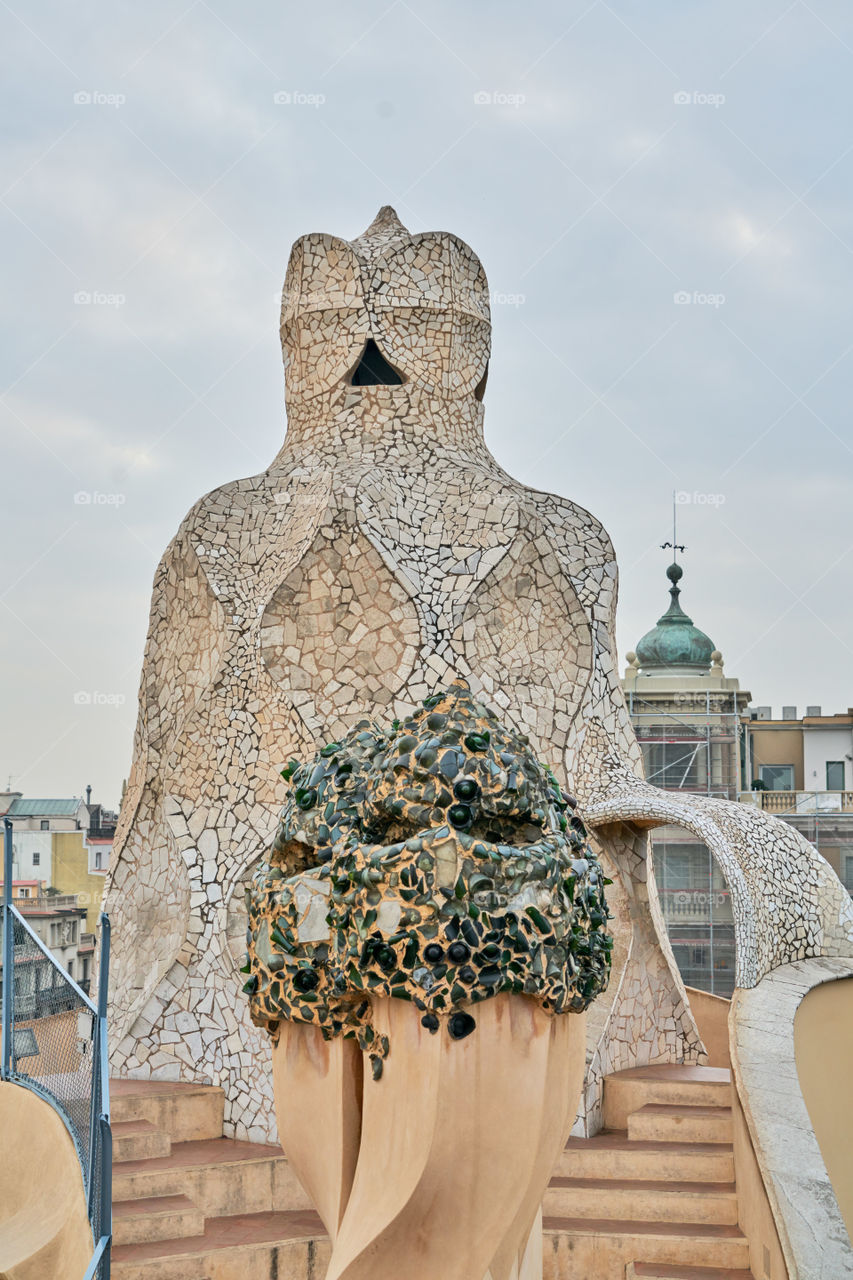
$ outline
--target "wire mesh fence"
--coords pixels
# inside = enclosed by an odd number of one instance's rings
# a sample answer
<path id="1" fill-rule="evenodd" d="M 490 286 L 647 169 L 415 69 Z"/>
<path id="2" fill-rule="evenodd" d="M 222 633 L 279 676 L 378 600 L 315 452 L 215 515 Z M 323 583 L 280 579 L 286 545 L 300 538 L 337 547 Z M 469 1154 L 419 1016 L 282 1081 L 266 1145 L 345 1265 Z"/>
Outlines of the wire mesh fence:
<path id="1" fill-rule="evenodd" d="M 95 1249 L 84 1280 L 109 1280 L 110 1264 L 112 1147 L 109 1114 L 106 1030 L 106 992 L 109 958 L 109 921 L 101 915 L 101 950 L 98 1006 L 76 984 L 12 902 L 11 824 L 6 821 L 0 960 L 2 967 L 2 1079 L 32 1090 L 53 1106 L 65 1123 L 78 1151 Z"/>
<path id="2" fill-rule="evenodd" d="M 8 1067 L 9 1078 L 25 1084 L 44 1097 L 61 1112 L 72 1134 L 84 1169 L 90 1165 L 96 1015 L 86 997 L 71 981 L 50 955 L 46 955 L 22 918 L 13 907 L 6 915 L 12 923 L 14 940 L 13 953 L 12 1034 Z"/>

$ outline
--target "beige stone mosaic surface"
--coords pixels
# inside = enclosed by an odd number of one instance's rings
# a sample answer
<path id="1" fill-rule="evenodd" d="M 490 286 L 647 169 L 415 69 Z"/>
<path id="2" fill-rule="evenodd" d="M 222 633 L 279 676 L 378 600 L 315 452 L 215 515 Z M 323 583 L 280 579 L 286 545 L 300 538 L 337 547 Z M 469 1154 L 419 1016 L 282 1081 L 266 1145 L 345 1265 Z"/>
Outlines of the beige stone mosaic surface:
<path id="1" fill-rule="evenodd" d="M 409 716 L 434 690 L 462 681 L 488 701 L 577 796 L 613 885 L 614 974 L 610 989 L 590 1012 L 590 1065 L 580 1127 L 596 1126 L 602 1073 L 654 1060 L 702 1060 L 702 1050 L 665 937 L 639 823 L 680 822 L 699 830 L 721 859 L 736 898 L 740 980 L 747 982 L 784 960 L 853 949 L 834 885 L 816 854 L 792 830 L 757 812 L 688 806 L 642 783 L 640 756 L 620 690 L 613 637 L 618 572 L 607 534 L 590 514 L 570 501 L 521 486 L 499 468 L 484 444 L 482 392 L 489 354 L 488 286 L 476 255 L 454 235 L 408 233 L 387 208 L 359 240 L 312 234 L 295 243 L 281 308 L 289 428 L 282 449 L 265 473 L 218 488 L 193 506 L 163 558 L 155 580 L 132 769 L 108 889 L 114 941 L 112 984 L 113 1070 L 129 1075 L 211 1080 L 225 1087 L 227 1132 L 263 1142 L 275 1139 L 268 1046 L 248 1019 L 236 960 L 245 880 L 269 848 L 286 790 L 278 772 L 291 757 L 303 758 L 365 717 Z M 397 385 L 353 385 L 353 373 L 369 338 L 403 379 Z"/>

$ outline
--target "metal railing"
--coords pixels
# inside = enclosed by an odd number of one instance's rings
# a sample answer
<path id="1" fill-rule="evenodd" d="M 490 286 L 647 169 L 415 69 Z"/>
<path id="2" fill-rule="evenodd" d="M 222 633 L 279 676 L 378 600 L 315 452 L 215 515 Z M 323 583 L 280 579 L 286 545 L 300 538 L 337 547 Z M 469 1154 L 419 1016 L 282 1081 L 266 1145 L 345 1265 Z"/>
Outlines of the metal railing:
<path id="1" fill-rule="evenodd" d="M 78 1153 L 95 1249 L 83 1280 L 109 1280 L 112 1227 L 111 1191 L 112 1177 L 112 1138 L 109 1109 L 106 1011 L 110 942 L 109 919 L 100 915 L 101 947 L 97 1005 L 60 965 L 12 901 L 12 822 L 5 818 L 2 923 L 2 1080 L 28 1088 L 51 1105 L 65 1123 Z"/>

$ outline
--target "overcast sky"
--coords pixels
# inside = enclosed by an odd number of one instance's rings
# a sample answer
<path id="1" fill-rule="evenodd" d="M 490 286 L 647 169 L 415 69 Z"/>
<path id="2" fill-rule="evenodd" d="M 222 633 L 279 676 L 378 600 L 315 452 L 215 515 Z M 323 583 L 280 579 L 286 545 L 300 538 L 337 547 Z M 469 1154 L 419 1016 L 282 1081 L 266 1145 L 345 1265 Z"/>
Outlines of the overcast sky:
<path id="1" fill-rule="evenodd" d="M 151 583 L 157 561 L 191 503 L 216 485 L 265 468 L 285 433 L 277 302 L 291 241 L 314 229 L 352 238 L 389 202 L 412 230 L 453 230 L 479 252 L 493 289 L 493 352 L 486 406 L 487 443 L 517 478 L 589 506 L 613 536 L 621 570 L 619 661 L 665 608 L 672 491 L 681 494 L 679 540 L 687 545 L 682 603 L 758 703 L 819 703 L 830 713 L 851 705 L 851 485 L 853 13 L 845 0 L 635 3 L 576 0 L 542 3 L 341 2 L 45 3 L 3 3 L 3 342 L 2 778 L 30 795 L 72 795 L 92 782 L 97 800 L 115 804 L 129 763 Z"/>

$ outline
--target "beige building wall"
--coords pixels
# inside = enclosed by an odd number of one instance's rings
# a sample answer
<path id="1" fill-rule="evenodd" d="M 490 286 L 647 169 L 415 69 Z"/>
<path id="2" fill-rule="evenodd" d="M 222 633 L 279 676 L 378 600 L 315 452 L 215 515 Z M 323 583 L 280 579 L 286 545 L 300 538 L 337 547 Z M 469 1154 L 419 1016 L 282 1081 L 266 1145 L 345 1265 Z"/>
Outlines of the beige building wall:
<path id="1" fill-rule="evenodd" d="M 760 777 L 760 765 L 765 764 L 781 765 L 790 764 L 794 766 L 794 790 L 804 790 L 804 774 L 803 735 L 801 725 L 792 723 L 781 723 L 779 727 L 758 721 L 750 722 L 749 731 L 750 735 L 751 781 Z"/>

